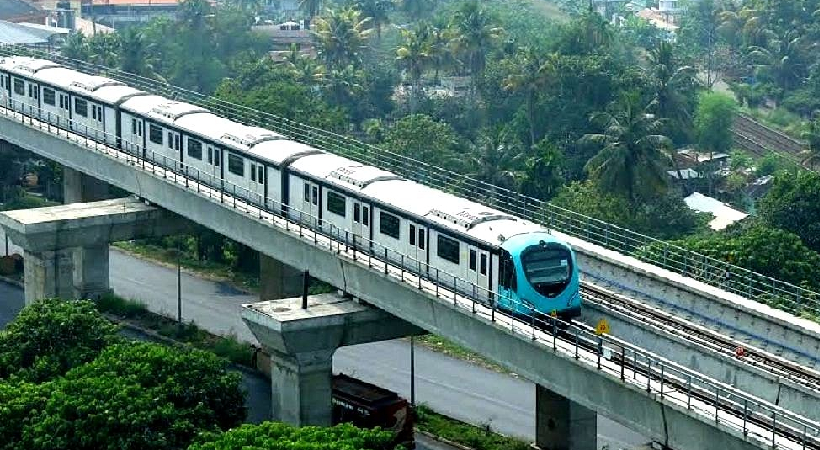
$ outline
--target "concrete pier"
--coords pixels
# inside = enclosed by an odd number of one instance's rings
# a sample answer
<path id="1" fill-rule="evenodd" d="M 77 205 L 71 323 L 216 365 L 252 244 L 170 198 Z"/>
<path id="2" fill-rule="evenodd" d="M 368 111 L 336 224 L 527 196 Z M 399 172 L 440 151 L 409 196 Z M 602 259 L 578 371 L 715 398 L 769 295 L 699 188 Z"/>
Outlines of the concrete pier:
<path id="1" fill-rule="evenodd" d="M 110 198 L 110 185 L 105 182 L 69 167 L 63 166 L 63 196 L 65 204 L 99 201 Z"/>
<path id="2" fill-rule="evenodd" d="M 11 211 L 0 214 L 0 224 L 8 237 L 23 249 L 25 262 L 24 283 L 26 303 L 30 304 L 38 299 L 51 297 L 68 298 L 94 298 L 109 292 L 109 274 L 108 243 L 117 241 L 160 236 L 185 232 L 190 223 L 173 214 L 148 205 L 134 197 L 128 197 L 91 203 L 77 203 L 53 207 Z"/>
<path id="3" fill-rule="evenodd" d="M 540 385 L 536 384 L 536 446 L 544 450 L 595 450 L 597 446 L 597 416 L 596 412 L 551 391 Z"/>
<path id="4" fill-rule="evenodd" d="M 422 329 L 376 308 L 347 299 L 337 294 L 321 294 L 308 297 L 308 309 L 301 309 L 302 297 L 261 302 L 245 305 L 242 314 L 243 319 L 271 357 L 272 403 L 272 419 L 298 426 L 314 425 L 329 426 L 332 421 L 332 356 L 336 349 L 342 346 L 366 343 L 426 333 Z"/>
<path id="5" fill-rule="evenodd" d="M 260 300 L 273 300 L 298 296 L 302 294 L 303 288 L 303 272 L 262 253 L 259 256 L 260 274 L 259 278 L 260 284 Z"/>

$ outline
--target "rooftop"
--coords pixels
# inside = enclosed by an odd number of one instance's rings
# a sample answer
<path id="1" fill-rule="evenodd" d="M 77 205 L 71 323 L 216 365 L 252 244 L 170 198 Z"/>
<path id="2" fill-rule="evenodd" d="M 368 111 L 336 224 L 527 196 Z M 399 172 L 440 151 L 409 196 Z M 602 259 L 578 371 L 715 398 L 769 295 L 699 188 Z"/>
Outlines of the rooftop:
<path id="1" fill-rule="evenodd" d="M 721 230 L 733 223 L 743 219 L 749 215 L 734 209 L 718 200 L 696 192 L 684 199 L 688 207 L 694 211 L 712 213 L 715 218 L 708 225 L 714 230 Z"/>
<path id="2" fill-rule="evenodd" d="M 40 10 L 32 4 L 23 0 L 0 0 L 0 20 L 13 20 L 20 17 L 26 17 L 40 12 Z M 4 37 L 4 33 L 0 33 L 0 37 Z"/>
<path id="3" fill-rule="evenodd" d="M 60 30 L 66 30 L 61 28 L 56 28 L 49 30 L 26 26 L 26 25 L 0 20 L 0 44 L 21 44 L 25 45 L 42 44 L 48 44 L 51 37 L 55 35 L 62 34 Z"/>

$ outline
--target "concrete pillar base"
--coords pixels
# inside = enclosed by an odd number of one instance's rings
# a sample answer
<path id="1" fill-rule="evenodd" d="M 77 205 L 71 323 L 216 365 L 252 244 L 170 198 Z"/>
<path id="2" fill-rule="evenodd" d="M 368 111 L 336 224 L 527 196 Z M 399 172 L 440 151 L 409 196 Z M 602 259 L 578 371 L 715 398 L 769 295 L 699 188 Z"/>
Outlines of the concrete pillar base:
<path id="1" fill-rule="evenodd" d="M 36 252 L 24 251 L 24 282 L 25 304 L 29 305 L 42 298 L 60 298 L 69 299 L 74 297 L 73 268 L 73 248 L 60 250 Z"/>
<path id="2" fill-rule="evenodd" d="M 271 356 L 272 410 L 272 420 L 284 422 L 297 426 L 311 425 L 332 426 L 332 350 L 308 352 L 289 355 L 275 351 Z"/>
<path id="3" fill-rule="evenodd" d="M 260 253 L 259 257 L 260 271 L 260 300 L 274 300 L 298 296 L 302 295 L 303 285 L 303 272 L 297 269 L 287 265 L 269 256 Z"/>
<path id="4" fill-rule="evenodd" d="M 109 184 L 105 182 L 68 167 L 63 167 L 63 193 L 64 203 L 68 204 L 72 203 L 89 202 L 104 200 L 111 197 Z"/>
<path id="5" fill-rule="evenodd" d="M 338 347 L 398 338 L 410 335 L 423 334 L 425 331 L 405 321 L 373 307 L 357 303 L 338 294 L 321 294 L 308 297 L 308 309 L 301 309 L 301 297 L 261 302 L 243 306 L 242 317 L 267 353 L 271 355 L 272 411 L 273 420 L 281 421 L 297 426 L 313 425 L 324 426 L 330 425 L 332 420 L 332 355 Z"/>
<path id="6" fill-rule="evenodd" d="M 536 385 L 536 445 L 540 448 L 546 450 L 595 450 L 597 446 L 597 413 L 583 406 L 555 393 L 540 385 Z"/>
<path id="7" fill-rule="evenodd" d="M 76 248 L 73 253 L 74 274 L 73 281 L 76 298 L 91 299 L 97 299 L 113 291 L 109 287 L 109 246 L 106 244 L 96 246 L 80 247 Z"/>

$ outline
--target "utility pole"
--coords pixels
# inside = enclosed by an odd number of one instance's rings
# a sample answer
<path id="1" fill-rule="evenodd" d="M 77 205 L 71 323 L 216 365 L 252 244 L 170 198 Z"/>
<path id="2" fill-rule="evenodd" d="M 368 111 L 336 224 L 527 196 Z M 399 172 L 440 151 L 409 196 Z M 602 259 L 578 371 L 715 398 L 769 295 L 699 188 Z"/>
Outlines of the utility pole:
<path id="1" fill-rule="evenodd" d="M 410 394 L 410 400 L 411 406 L 415 407 L 415 380 L 414 341 L 414 336 L 411 335 L 410 340 Z"/>
<path id="2" fill-rule="evenodd" d="M 181 284 L 181 251 L 178 247 L 177 252 L 177 304 L 178 308 L 177 315 L 178 329 L 181 333 L 183 324 L 182 321 L 182 307 Z"/>

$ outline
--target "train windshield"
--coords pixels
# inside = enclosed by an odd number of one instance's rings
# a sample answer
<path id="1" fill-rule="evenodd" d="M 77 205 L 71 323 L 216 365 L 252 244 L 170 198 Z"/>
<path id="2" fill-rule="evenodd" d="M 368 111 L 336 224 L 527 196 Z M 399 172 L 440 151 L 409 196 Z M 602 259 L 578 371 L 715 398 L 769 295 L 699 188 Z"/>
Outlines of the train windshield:
<path id="1" fill-rule="evenodd" d="M 557 245 L 542 245 L 540 246 L 531 246 L 524 251 L 521 257 L 524 273 L 529 283 L 541 294 L 549 297 L 553 297 L 562 292 L 570 280 L 572 266 L 571 253 L 567 248 Z"/>

